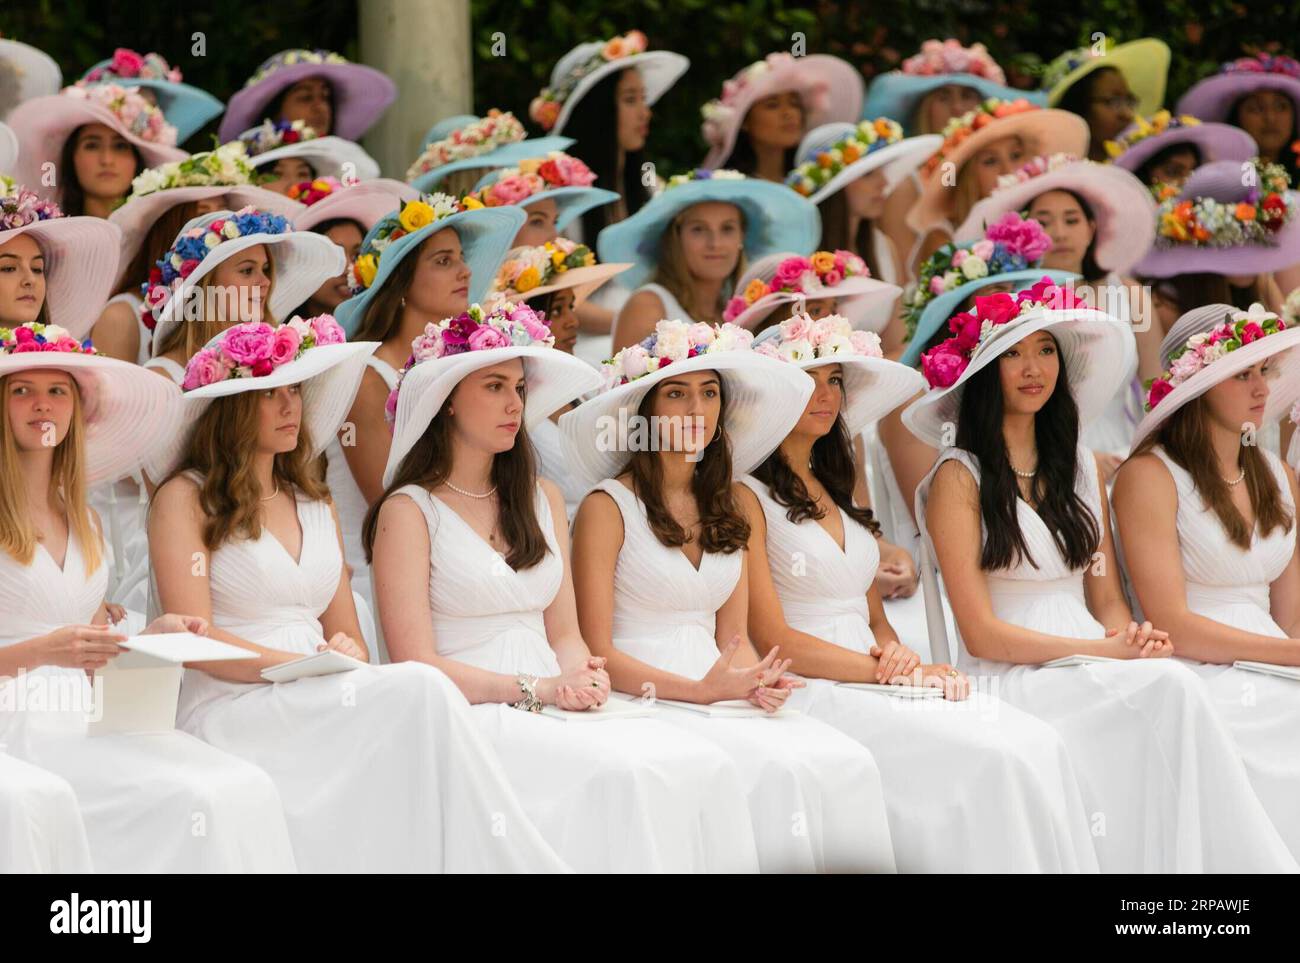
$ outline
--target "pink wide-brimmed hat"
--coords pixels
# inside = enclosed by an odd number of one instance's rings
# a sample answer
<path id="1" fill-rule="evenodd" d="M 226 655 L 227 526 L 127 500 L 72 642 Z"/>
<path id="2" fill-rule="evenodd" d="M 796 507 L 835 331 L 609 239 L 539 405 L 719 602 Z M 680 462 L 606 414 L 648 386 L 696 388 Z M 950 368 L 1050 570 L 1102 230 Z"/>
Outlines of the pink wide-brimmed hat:
<path id="1" fill-rule="evenodd" d="M 891 318 L 893 307 L 903 290 L 898 286 L 873 278 L 862 259 L 847 251 L 822 251 L 805 258 L 793 252 L 779 252 L 765 256 L 752 263 L 737 283 L 737 295 L 731 299 L 724 312 L 724 319 L 752 331 L 780 307 L 808 300 L 835 298 L 837 303 L 835 313 L 847 319 L 854 329 L 880 332 Z"/>
<path id="2" fill-rule="evenodd" d="M 1278 55 L 1260 54 L 1253 57 L 1242 58 L 1223 64 L 1218 72 L 1200 81 L 1189 89 L 1178 102 L 1177 108 L 1179 113 L 1192 115 L 1207 121 L 1227 121 L 1235 105 L 1241 98 L 1260 90 L 1276 90 L 1292 100 L 1296 117 L 1300 118 L 1300 63 L 1290 57 Z"/>
<path id="3" fill-rule="evenodd" d="M 1244 130 L 1228 124 L 1212 122 L 1204 123 L 1191 115 L 1173 115 L 1168 111 L 1161 111 L 1148 118 L 1139 117 L 1114 140 L 1106 142 L 1106 149 L 1114 165 L 1136 174 L 1143 164 L 1162 151 L 1176 145 L 1194 146 L 1199 154 L 1201 164 L 1226 160 L 1245 161 L 1257 155 L 1258 149 L 1254 140 Z"/>
<path id="4" fill-rule="evenodd" d="M 1104 271 L 1123 274 L 1143 257 L 1150 248 L 1155 236 L 1155 203 L 1150 193 L 1135 176 L 1124 169 L 1064 155 L 1035 158 L 1016 172 L 1001 178 L 995 191 L 976 205 L 954 235 L 956 243 L 979 240 L 989 225 L 997 222 L 1008 212 L 1026 210 L 1038 196 L 1053 190 L 1068 191 L 1082 197 L 1096 218 L 1095 260 Z"/>
<path id="5" fill-rule="evenodd" d="M 301 195 L 307 206 L 301 209 L 291 218 L 295 229 L 301 231 L 313 230 L 322 223 L 338 219 L 349 219 L 362 224 L 364 234 L 384 217 L 400 209 L 405 202 L 419 198 L 419 193 L 413 186 L 393 179 L 377 178 L 352 184 L 328 183 L 329 190 L 313 189 Z M 311 185 L 316 189 L 319 179 Z"/>
<path id="6" fill-rule="evenodd" d="M 265 110 L 275 97 L 295 84 L 312 77 L 321 77 L 329 83 L 333 93 L 333 128 L 329 133 L 348 140 L 359 140 L 383 114 L 396 97 L 396 87 L 388 76 L 375 68 L 351 62 L 337 53 L 321 50 L 291 49 L 278 53 L 264 61 L 244 85 L 229 101 L 219 129 L 219 137 L 222 142 L 234 140 L 244 131 L 261 123 L 265 119 Z"/>
<path id="7" fill-rule="evenodd" d="M 744 120 L 754 103 L 773 94 L 794 90 L 800 94 L 803 103 L 805 132 L 823 124 L 834 122 L 856 122 L 860 119 L 865 90 L 862 74 L 849 63 L 834 56 L 819 54 L 797 57 L 781 51 L 751 64 L 724 83 L 721 97 L 710 101 L 701 108 L 703 137 L 710 149 L 701 166 L 709 170 L 721 167 L 731 155 Z"/>

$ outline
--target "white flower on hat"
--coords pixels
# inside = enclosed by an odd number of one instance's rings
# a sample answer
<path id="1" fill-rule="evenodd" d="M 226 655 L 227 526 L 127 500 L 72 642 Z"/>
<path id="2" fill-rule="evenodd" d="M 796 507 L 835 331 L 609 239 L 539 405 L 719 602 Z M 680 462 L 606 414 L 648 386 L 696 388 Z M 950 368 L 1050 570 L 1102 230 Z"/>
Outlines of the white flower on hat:
<path id="1" fill-rule="evenodd" d="M 1234 312 L 1232 316 L 1234 321 L 1242 321 L 1253 322 L 1262 326 L 1265 321 L 1276 320 L 1278 316 L 1273 312 L 1267 310 L 1261 302 L 1253 302 L 1248 310 Z"/>
<path id="2" fill-rule="evenodd" d="M 658 354 L 662 357 L 667 357 L 674 361 L 682 360 L 688 356 L 690 347 L 687 332 L 684 326 L 677 326 L 660 322 L 657 328 L 657 339 L 656 343 Z"/>
<path id="3" fill-rule="evenodd" d="M 233 239 L 239 236 L 239 230 L 233 219 L 227 219 L 224 223 L 222 229 L 222 235 L 228 239 Z M 215 246 L 215 240 L 209 235 L 210 242 L 208 246 Z"/>
<path id="4" fill-rule="evenodd" d="M 849 337 L 842 334 L 834 334 L 820 345 L 820 356 L 824 357 L 831 355 L 844 353 L 849 354 L 855 353 L 853 345 Z"/>
<path id="5" fill-rule="evenodd" d="M 814 358 L 814 349 L 812 343 L 804 339 L 783 342 L 778 349 L 781 358 L 787 361 L 800 362 Z"/>
<path id="6" fill-rule="evenodd" d="M 207 233 L 204 238 L 204 244 L 208 249 L 215 248 L 220 243 L 220 239 L 213 233 Z"/>
<path id="7" fill-rule="evenodd" d="M 967 257 L 962 263 L 960 271 L 968 280 L 975 280 L 987 276 L 988 272 L 988 266 L 983 260 L 973 257 Z"/>

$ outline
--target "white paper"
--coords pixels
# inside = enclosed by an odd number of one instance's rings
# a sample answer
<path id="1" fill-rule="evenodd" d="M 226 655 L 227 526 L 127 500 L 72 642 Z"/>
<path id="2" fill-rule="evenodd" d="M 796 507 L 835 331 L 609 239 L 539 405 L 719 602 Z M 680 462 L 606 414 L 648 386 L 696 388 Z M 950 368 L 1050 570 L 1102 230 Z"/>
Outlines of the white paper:
<path id="1" fill-rule="evenodd" d="M 1268 663 L 1244 660 L 1238 660 L 1233 663 L 1234 668 L 1291 679 L 1300 682 L 1300 667 L 1279 665 Z"/>
<path id="2" fill-rule="evenodd" d="M 778 717 L 798 714 L 797 710 L 782 707 L 774 713 L 770 713 L 744 700 L 725 700 L 709 704 L 694 703 L 658 698 L 656 704 L 683 709 L 711 717 L 722 718 Z"/>
<path id="3" fill-rule="evenodd" d="M 931 686 L 923 686 L 850 682 L 839 682 L 835 685 L 847 688 L 901 698 L 927 699 L 932 698 L 943 698 L 944 692 L 942 688 Z"/>
<path id="4" fill-rule="evenodd" d="M 635 701 L 630 701 L 611 697 L 601 706 L 587 710 L 579 711 L 566 710 L 553 706 L 544 706 L 540 714 L 546 717 L 568 722 L 595 722 L 653 716 L 655 712 L 653 705 Z"/>
<path id="5" fill-rule="evenodd" d="M 267 681 L 278 683 L 286 683 L 305 678 L 329 675 L 361 668 L 369 664 L 333 650 L 321 652 L 262 670 L 260 674 Z"/>
<path id="6" fill-rule="evenodd" d="M 93 718 L 88 722 L 87 733 L 91 736 L 131 733 L 168 732 L 175 728 L 176 709 L 183 668 L 176 663 L 155 666 L 119 669 L 115 671 L 100 670 L 96 687 L 102 700 L 95 708 L 99 718 Z"/>
<path id="7" fill-rule="evenodd" d="M 109 661 L 108 668 L 133 668 L 141 666 L 154 666 L 160 663 L 179 664 L 186 662 L 219 661 L 258 658 L 256 652 L 211 638 L 187 632 L 137 635 L 126 639 L 121 645 L 130 651 Z"/>
<path id="8" fill-rule="evenodd" d="M 1123 661 L 1115 658 L 1083 654 L 1077 654 L 1055 659 L 1040 665 L 1043 668 L 1066 667 L 1082 665 L 1093 663 L 1101 663 Z"/>

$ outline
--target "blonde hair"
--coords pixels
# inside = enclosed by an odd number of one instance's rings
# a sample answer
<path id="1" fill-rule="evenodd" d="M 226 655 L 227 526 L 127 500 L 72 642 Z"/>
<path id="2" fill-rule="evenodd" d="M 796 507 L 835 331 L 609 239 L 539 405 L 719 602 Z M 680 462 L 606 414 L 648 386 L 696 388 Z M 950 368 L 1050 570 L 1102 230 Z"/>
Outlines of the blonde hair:
<path id="1" fill-rule="evenodd" d="M 665 230 L 660 239 L 657 265 L 651 280 L 663 286 L 678 301 L 693 320 L 703 322 L 720 323 L 727 300 L 746 270 L 746 261 L 743 249 L 726 284 L 722 288 L 718 302 L 713 305 L 698 305 L 693 303 L 695 298 L 691 275 L 680 237 L 683 219 L 689 207 L 676 215 Z M 745 213 L 740 209 L 742 231 L 745 227 Z"/>
<path id="2" fill-rule="evenodd" d="M 457 170 L 443 177 L 431 190 L 451 195 L 459 199 L 470 193 L 478 181 L 491 168 L 482 167 Z"/>
<path id="3" fill-rule="evenodd" d="M 972 162 L 975 158 L 972 154 L 963 164 L 957 175 L 956 183 L 950 194 L 950 221 L 956 227 L 964 222 L 975 205 L 982 199 L 977 169 Z"/>
<path id="4" fill-rule="evenodd" d="M 94 573 L 102 563 L 101 534 L 93 520 L 86 496 L 85 471 L 85 433 L 80 388 L 69 374 L 72 383 L 73 411 L 67 434 L 54 450 L 49 493 L 51 502 L 62 505 L 67 518 L 69 529 L 81 545 L 86 575 Z M 24 566 L 32 564 L 39 541 L 27 501 L 27 486 L 21 472 L 19 453 L 9 417 L 6 412 L 0 419 L 0 548 Z M 0 399 L 7 399 L 11 375 L 0 376 Z"/>
<path id="5" fill-rule="evenodd" d="M 206 318 L 190 321 L 183 316 L 161 344 L 155 354 L 159 356 L 167 354 L 184 345 L 186 363 L 213 338 L 238 323 L 238 319 L 227 321 Z M 262 321 L 269 324 L 277 323 L 270 309 L 269 299 L 275 284 L 275 262 L 269 244 L 267 248 L 270 283 L 262 313 Z M 206 311 L 208 292 L 217 287 L 213 279 L 215 269 L 206 274 L 200 281 L 199 288 L 203 293 L 200 303 Z M 185 306 L 183 302 L 176 309 L 183 311 Z"/>

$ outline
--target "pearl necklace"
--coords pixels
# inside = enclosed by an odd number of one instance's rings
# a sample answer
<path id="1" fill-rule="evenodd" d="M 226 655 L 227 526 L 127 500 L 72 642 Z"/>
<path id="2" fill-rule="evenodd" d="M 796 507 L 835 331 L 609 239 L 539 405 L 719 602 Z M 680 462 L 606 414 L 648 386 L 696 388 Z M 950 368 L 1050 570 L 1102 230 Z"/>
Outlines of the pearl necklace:
<path id="1" fill-rule="evenodd" d="M 443 483 L 453 491 L 464 496 L 477 499 L 484 499 L 489 497 L 496 492 L 497 488 L 495 485 L 486 492 L 481 494 L 461 489 L 448 480 Z"/>
<path id="2" fill-rule="evenodd" d="M 1022 478 L 1031 479 L 1035 477 L 1037 473 L 1037 469 L 1027 472 L 1016 469 L 1014 465 L 1011 465 L 1014 474 Z"/>
<path id="3" fill-rule="evenodd" d="M 279 491 L 278 482 L 278 478 L 275 483 L 275 488 L 271 495 L 264 497 L 262 497 L 258 500 L 263 501 L 268 501 L 274 499 L 278 495 Z"/>
<path id="4" fill-rule="evenodd" d="M 1245 476 L 1245 470 L 1243 466 L 1240 473 L 1235 480 L 1222 479 L 1225 483 L 1231 487 L 1234 487 L 1242 482 Z"/>

